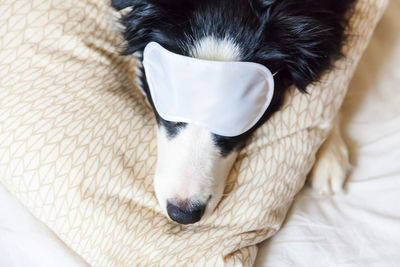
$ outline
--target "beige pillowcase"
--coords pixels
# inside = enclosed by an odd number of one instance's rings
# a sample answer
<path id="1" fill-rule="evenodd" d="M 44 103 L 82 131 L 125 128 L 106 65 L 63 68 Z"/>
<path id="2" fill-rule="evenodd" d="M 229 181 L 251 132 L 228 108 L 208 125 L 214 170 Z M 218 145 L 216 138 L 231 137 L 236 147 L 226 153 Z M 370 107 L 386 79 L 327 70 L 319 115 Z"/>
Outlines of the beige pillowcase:
<path id="1" fill-rule="evenodd" d="M 351 36 L 345 50 L 347 56 L 337 63 L 337 68 L 327 73 L 319 84 L 309 89 L 310 95 L 303 95 L 294 90 L 288 95 L 282 110 L 273 116 L 271 120 L 256 132 L 249 145 L 241 152 L 229 178 L 224 197 L 212 217 L 193 225 L 182 226 L 171 222 L 162 215 L 154 194 L 152 180 L 156 158 L 155 121 L 142 96 L 135 87 L 134 70 L 135 60 L 118 56 L 119 34 L 112 20 L 112 12 L 107 1 L 75 0 L 64 1 L 26 0 L 0 4 L 0 141 L 0 181 L 38 218 L 45 223 L 67 244 L 93 266 L 105 266 L 160 265 L 164 266 L 197 265 L 252 265 L 257 252 L 256 244 L 271 236 L 279 229 L 296 194 L 301 188 L 314 161 L 315 153 L 327 134 L 322 126 L 331 121 L 341 104 L 354 69 L 386 4 L 387 0 L 359 0 L 349 30 Z"/>

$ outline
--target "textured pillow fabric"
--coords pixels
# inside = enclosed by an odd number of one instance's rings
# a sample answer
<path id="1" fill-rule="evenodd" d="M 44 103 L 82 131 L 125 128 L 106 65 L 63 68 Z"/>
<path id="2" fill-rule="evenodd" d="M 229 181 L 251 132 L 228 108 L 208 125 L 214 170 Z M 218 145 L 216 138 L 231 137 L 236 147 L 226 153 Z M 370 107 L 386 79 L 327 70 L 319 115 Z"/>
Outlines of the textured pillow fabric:
<path id="1" fill-rule="evenodd" d="M 42 0 L 23 0 L 0 4 L 0 181 L 37 217 L 44 222 L 68 245 L 93 266 L 120 266 L 243 265 L 248 266 L 253 263 L 257 250 L 256 244 L 269 237 L 279 229 L 296 193 L 300 190 L 313 163 L 316 151 L 327 134 L 325 125 L 331 121 L 341 104 L 354 69 L 386 4 L 387 0 L 359 0 L 351 20 L 350 37 L 345 48 L 345 57 L 337 62 L 337 67 L 325 75 L 320 83 L 309 89 L 309 95 L 290 90 L 282 110 L 274 115 L 271 120 L 258 130 L 248 145 L 241 153 L 229 177 L 224 197 L 212 216 L 196 224 L 184 226 L 173 223 L 162 215 L 153 191 L 152 179 L 156 157 L 155 121 L 140 92 L 135 88 L 134 59 L 118 56 L 119 35 L 112 18 L 112 12 L 107 1 L 83 0 L 56 1 Z"/>

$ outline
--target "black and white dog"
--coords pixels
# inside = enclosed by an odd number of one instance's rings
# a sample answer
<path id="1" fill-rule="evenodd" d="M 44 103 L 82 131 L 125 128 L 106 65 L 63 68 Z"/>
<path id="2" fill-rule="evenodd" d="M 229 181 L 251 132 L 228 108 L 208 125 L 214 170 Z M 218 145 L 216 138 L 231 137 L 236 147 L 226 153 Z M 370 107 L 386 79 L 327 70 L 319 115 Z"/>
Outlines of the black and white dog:
<path id="1" fill-rule="evenodd" d="M 203 215 L 213 211 L 222 197 L 226 178 L 240 150 L 253 132 L 279 110 L 285 93 L 291 85 L 295 85 L 300 91 L 305 92 L 308 85 L 318 80 L 323 72 L 330 68 L 332 61 L 339 56 L 344 38 L 345 15 L 353 0 L 112 0 L 112 6 L 122 14 L 121 22 L 126 43 L 124 55 L 134 54 L 142 62 L 144 49 L 149 42 L 156 42 L 173 53 L 195 58 L 217 61 L 242 61 L 262 64 L 274 73 L 275 91 L 269 107 L 260 120 L 248 131 L 238 136 L 228 137 L 218 135 L 194 124 L 163 120 L 154 107 L 144 69 L 140 68 L 140 84 L 154 110 L 158 125 L 158 158 L 154 180 L 155 191 L 160 205 L 165 213 L 174 221 L 184 224 L 196 223 Z M 329 137 L 319 152 L 318 159 L 311 175 L 311 183 L 321 193 L 340 192 L 345 178 L 348 165 L 347 151 L 336 122 Z"/>

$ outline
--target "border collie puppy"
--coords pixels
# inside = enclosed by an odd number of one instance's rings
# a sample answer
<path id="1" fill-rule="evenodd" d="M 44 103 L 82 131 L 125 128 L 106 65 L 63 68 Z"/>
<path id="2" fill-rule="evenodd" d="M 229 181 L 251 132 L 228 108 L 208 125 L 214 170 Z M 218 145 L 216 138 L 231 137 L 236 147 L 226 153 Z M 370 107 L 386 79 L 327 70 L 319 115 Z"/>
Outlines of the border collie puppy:
<path id="1" fill-rule="evenodd" d="M 156 195 L 163 211 L 173 220 L 182 224 L 190 224 L 199 221 L 203 215 L 213 211 L 222 197 L 226 179 L 240 150 L 255 130 L 269 119 L 271 115 L 279 110 L 285 93 L 292 84 L 303 93 L 308 85 L 318 80 L 322 74 L 340 54 L 344 39 L 345 15 L 353 0 L 112 0 L 112 6 L 122 14 L 121 22 L 126 43 L 123 55 L 134 54 L 142 63 L 144 49 L 150 42 L 156 42 L 170 52 L 184 56 L 205 60 L 230 62 L 234 61 L 258 63 L 268 68 L 274 74 L 274 92 L 269 106 L 257 123 L 245 132 L 236 136 L 225 136 L 212 132 L 197 124 L 163 119 L 155 108 L 145 70 L 141 63 L 138 73 L 140 81 L 139 85 L 153 108 L 158 124 L 158 157 L 154 181 Z M 311 176 L 313 185 L 321 192 L 339 192 L 344 181 L 348 164 L 346 148 L 340 136 L 340 132 L 335 123 L 332 133 L 319 153 L 320 158 Z"/>

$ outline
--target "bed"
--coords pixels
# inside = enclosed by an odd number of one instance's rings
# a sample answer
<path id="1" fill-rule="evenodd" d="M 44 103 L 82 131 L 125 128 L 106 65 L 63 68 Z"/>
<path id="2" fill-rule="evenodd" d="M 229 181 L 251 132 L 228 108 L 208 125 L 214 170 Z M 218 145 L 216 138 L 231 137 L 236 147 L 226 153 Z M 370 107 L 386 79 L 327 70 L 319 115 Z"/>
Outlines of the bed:
<path id="1" fill-rule="evenodd" d="M 298 195 L 282 229 L 273 237 L 260 245 L 256 266 L 397 266 L 400 261 L 400 209 L 398 205 L 400 197 L 400 115 L 398 85 L 400 81 L 400 35 L 397 25 L 399 24 L 400 2 L 391 2 L 387 11 L 376 31 L 371 43 L 358 68 L 343 107 L 342 122 L 347 142 L 351 149 L 351 159 L 354 167 L 346 187 L 346 194 L 342 196 L 323 197 L 315 194 L 307 187 Z M 0 266 L 87 266 L 87 263 L 70 249 L 51 231 L 47 227 L 37 220 L 0 185 Z"/>

